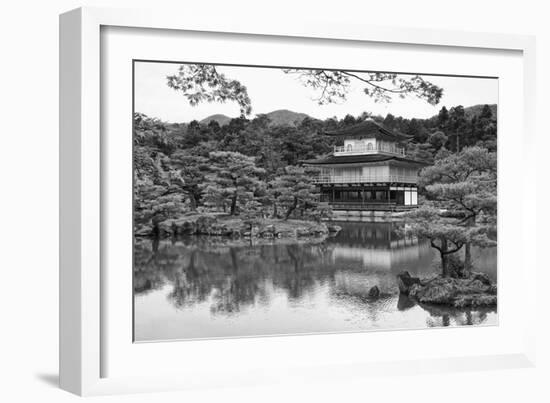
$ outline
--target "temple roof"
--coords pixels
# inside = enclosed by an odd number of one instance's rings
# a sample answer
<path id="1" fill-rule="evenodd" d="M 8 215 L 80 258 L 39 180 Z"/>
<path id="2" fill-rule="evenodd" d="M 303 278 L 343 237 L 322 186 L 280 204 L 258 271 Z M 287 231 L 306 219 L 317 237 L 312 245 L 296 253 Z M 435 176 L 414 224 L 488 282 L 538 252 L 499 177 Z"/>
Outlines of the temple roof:
<path id="1" fill-rule="evenodd" d="M 371 119 L 368 119 L 357 124 L 333 131 L 325 131 L 324 134 L 331 136 L 340 136 L 350 138 L 356 137 L 369 138 L 375 138 L 377 139 L 395 142 L 404 142 L 410 140 L 411 137 L 398 132 L 391 131 L 380 124 Z"/>
<path id="2" fill-rule="evenodd" d="M 332 155 L 322 159 L 302 161 L 304 164 L 311 165 L 324 165 L 347 164 L 361 163 L 364 164 L 375 163 L 387 161 L 395 161 L 408 163 L 425 166 L 431 165 L 425 162 L 409 158 L 390 155 L 376 154 L 367 154 L 363 155 L 350 155 L 336 156 Z"/>

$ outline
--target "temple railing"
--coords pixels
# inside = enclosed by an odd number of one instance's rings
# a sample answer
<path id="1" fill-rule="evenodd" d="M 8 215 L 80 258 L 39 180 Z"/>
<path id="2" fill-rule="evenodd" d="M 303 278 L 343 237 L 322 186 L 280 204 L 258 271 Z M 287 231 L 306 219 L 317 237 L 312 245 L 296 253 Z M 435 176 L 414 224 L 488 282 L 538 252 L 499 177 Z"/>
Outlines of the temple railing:
<path id="1" fill-rule="evenodd" d="M 355 175 L 320 175 L 313 178 L 313 182 L 317 184 L 343 184 L 366 183 L 407 183 L 416 184 L 418 180 L 418 176 L 398 175 L 377 175 L 373 176 Z"/>
<path id="2" fill-rule="evenodd" d="M 400 147 L 390 146 L 381 144 L 377 144 L 374 146 L 364 146 L 356 147 L 334 146 L 334 156 L 353 155 L 375 154 L 380 152 L 398 155 L 405 156 L 405 149 Z"/>
<path id="3" fill-rule="evenodd" d="M 373 211 L 406 211 L 417 208 L 419 207 L 416 205 L 399 205 L 394 202 L 380 203 L 360 203 L 338 202 L 330 202 L 331 209 L 336 211 L 341 210 L 352 210 L 358 211 L 362 210 Z"/>

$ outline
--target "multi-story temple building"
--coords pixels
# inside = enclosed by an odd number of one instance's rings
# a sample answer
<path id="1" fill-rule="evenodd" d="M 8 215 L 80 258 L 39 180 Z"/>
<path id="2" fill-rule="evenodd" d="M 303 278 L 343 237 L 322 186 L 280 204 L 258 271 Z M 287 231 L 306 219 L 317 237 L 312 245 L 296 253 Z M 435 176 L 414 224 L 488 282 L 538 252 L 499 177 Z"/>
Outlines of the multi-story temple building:
<path id="1" fill-rule="evenodd" d="M 391 131 L 370 118 L 360 123 L 334 132 L 325 132 L 330 136 L 336 136 L 341 139 L 341 145 L 335 146 L 333 154 L 323 159 L 306 161 L 303 163 L 320 169 L 320 174 L 315 180 L 321 191 L 321 200 L 330 204 L 334 211 L 401 211 L 416 207 L 418 202 L 417 193 L 418 171 L 428 164 L 406 157 L 404 145 L 410 138 L 403 134 Z"/>

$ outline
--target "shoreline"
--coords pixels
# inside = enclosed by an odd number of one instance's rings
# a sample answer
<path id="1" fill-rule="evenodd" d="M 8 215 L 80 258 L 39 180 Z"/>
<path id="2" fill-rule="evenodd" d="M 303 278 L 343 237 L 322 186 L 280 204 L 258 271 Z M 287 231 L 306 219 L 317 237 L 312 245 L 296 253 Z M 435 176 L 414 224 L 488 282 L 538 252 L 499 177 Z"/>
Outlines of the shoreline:
<path id="1" fill-rule="evenodd" d="M 142 225 L 134 230 L 134 237 L 139 238 L 155 238 L 162 239 L 181 236 L 197 236 L 220 237 L 256 239 L 254 238 L 273 239 L 289 238 L 293 239 L 308 238 L 325 238 L 330 234 L 337 234 L 342 229 L 338 225 L 322 222 L 307 220 L 268 218 L 260 218 L 246 219 L 239 216 L 233 216 L 225 214 L 207 213 L 189 214 L 176 219 L 167 219 L 154 225 Z"/>

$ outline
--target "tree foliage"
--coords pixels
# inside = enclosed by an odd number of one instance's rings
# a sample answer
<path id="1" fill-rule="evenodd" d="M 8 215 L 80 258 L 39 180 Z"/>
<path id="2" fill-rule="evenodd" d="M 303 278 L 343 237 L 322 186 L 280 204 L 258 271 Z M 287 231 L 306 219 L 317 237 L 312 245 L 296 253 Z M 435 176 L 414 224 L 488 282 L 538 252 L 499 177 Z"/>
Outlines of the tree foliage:
<path id="1" fill-rule="evenodd" d="M 266 172 L 261 168 L 256 167 L 254 158 L 236 152 L 224 151 L 218 151 L 209 153 L 210 174 L 206 176 L 206 181 L 205 186 L 210 187 L 210 191 L 214 194 L 219 194 L 221 198 L 226 195 L 229 196 L 229 209 L 230 215 L 236 215 L 239 207 L 244 205 L 254 199 L 254 194 L 260 189 L 261 185 L 260 177 Z M 219 203 L 224 204 L 226 201 L 221 199 Z"/>
<path id="2" fill-rule="evenodd" d="M 497 189 L 496 154 L 480 147 L 464 148 L 460 153 L 451 154 L 435 161 L 434 165 L 422 170 L 419 185 L 424 188 L 427 202 L 417 210 L 407 214 L 408 232 L 429 239 L 432 246 L 441 253 L 443 275 L 454 275 L 449 270 L 447 256 L 466 246 L 464 268 L 467 272 L 471 267 L 470 245 L 494 246 L 496 242 Z"/>
<path id="3" fill-rule="evenodd" d="M 468 237 L 463 227 L 453 220 L 445 217 L 441 213 L 440 209 L 427 205 L 425 205 L 407 214 L 407 226 L 405 231 L 409 233 L 429 240 L 432 247 L 438 250 L 441 258 L 442 276 L 450 276 L 453 274 L 450 270 L 449 263 L 449 255 L 459 251 L 467 241 Z"/>
<path id="4" fill-rule="evenodd" d="M 277 211 L 277 204 L 283 207 L 285 211 L 283 216 L 285 220 L 291 217 L 293 213 L 300 212 L 299 217 L 310 216 L 313 214 L 317 220 L 322 216 L 329 213 L 325 206 L 318 210 L 320 205 L 319 196 L 319 190 L 314 184 L 312 180 L 318 172 L 315 168 L 306 167 L 286 166 L 280 175 L 270 182 L 270 190 L 274 196 L 275 211 Z"/>
<path id="5" fill-rule="evenodd" d="M 392 73 L 370 72 L 359 72 L 340 70 L 282 69 L 284 73 L 297 75 L 300 81 L 304 86 L 312 88 L 317 94 L 315 98 L 316 102 L 321 105 L 345 100 L 350 90 L 352 83 L 358 82 L 364 85 L 363 90 L 365 95 L 372 98 L 376 102 L 390 102 L 393 96 L 403 98 L 412 95 L 433 105 L 438 104 L 443 94 L 443 89 L 428 81 L 419 75 L 408 76 Z M 210 64 L 181 64 L 176 73 L 167 77 L 167 83 L 169 87 L 182 93 L 191 105 L 195 106 L 202 102 L 222 102 L 233 101 L 239 105 L 241 116 L 248 116 L 252 111 L 252 104 L 246 87 L 238 80 L 227 78 L 224 73 L 219 73 L 218 66 Z"/>
<path id="6" fill-rule="evenodd" d="M 343 70 L 284 69 L 284 73 L 297 75 L 302 84 L 315 90 L 317 94 L 316 101 L 320 105 L 338 102 L 345 100 L 353 82 L 358 82 L 364 85 L 363 92 L 377 102 L 390 102 L 393 96 L 404 98 L 409 95 L 413 95 L 433 105 L 438 104 L 443 94 L 443 89 L 417 75 L 409 77 L 392 73 L 370 72 L 358 72 Z"/>
<path id="7" fill-rule="evenodd" d="M 365 112 L 358 116 L 347 115 L 342 119 L 331 118 L 323 121 L 307 117 L 295 125 L 274 125 L 265 114 L 250 120 L 244 117 L 236 118 L 221 126 L 215 122 L 204 124 L 194 121 L 187 123 L 166 123 L 139 113 L 134 115 L 134 188 L 136 205 L 135 222 L 139 225 L 150 225 L 169 218 L 175 218 L 193 211 L 224 211 L 239 214 L 249 213 L 283 218 L 294 203 L 290 190 L 292 182 L 277 181 L 281 176 L 296 175 L 298 183 L 304 176 L 299 167 L 303 161 L 328 155 L 337 141 L 334 137 L 323 135 L 325 131 L 341 129 L 371 117 L 393 130 L 409 134 L 413 137 L 407 145 L 407 154 L 411 157 L 434 163 L 434 167 L 424 171 L 422 190 L 430 203 L 446 204 L 434 196 L 439 192 L 442 199 L 460 191 L 468 194 L 463 201 L 467 205 L 481 206 L 484 201 L 483 210 L 476 212 L 476 229 L 484 221 L 491 222 L 493 215 L 489 207 L 492 199 L 480 192 L 477 184 L 472 191 L 472 183 L 483 183 L 477 174 L 471 174 L 467 186 L 458 184 L 450 185 L 443 179 L 442 171 L 449 175 L 462 175 L 474 166 L 479 166 L 476 155 L 481 158 L 479 153 L 467 153 L 468 160 L 457 159 L 450 118 L 440 118 L 450 113 L 444 111 L 430 119 L 406 119 L 388 114 L 385 118 Z M 478 114 L 472 114 L 465 108 L 466 125 L 461 134 L 461 148 L 485 148 L 493 154 L 496 149 L 496 118 L 489 105 L 478 108 Z M 219 152 L 235 153 L 247 158 L 249 168 L 255 167 L 255 173 L 242 177 L 243 185 L 235 187 L 225 175 L 222 165 L 234 163 L 226 161 L 222 164 L 217 156 Z M 301 197 L 289 217 L 306 217 L 311 220 L 329 214 L 328 207 L 320 202 L 318 193 L 312 191 L 308 196 Z M 483 235 L 478 233 L 472 243 L 483 243 Z M 463 213 L 467 210 L 453 205 L 452 209 Z M 235 188 L 237 197 L 236 202 L 232 204 Z M 457 176 L 453 182 L 462 182 L 461 178 Z M 254 183 L 243 184 L 249 179 Z M 303 186 L 313 186 L 305 182 Z M 493 190 L 489 188 L 489 196 Z"/>
<path id="8" fill-rule="evenodd" d="M 195 211 L 202 195 L 201 186 L 204 183 L 208 169 L 208 159 L 198 155 L 194 155 L 185 150 L 180 150 L 171 155 L 171 166 L 173 167 L 172 176 L 172 182 L 176 189 L 181 189 L 182 192 L 186 194 L 189 201 L 189 206 L 192 211 Z"/>
<path id="9" fill-rule="evenodd" d="M 250 115 L 252 109 L 251 102 L 246 87 L 237 80 L 227 78 L 224 74 L 218 73 L 216 65 L 206 64 L 181 64 L 176 74 L 167 77 L 167 83 L 170 88 L 182 92 L 192 106 L 195 106 L 202 102 L 219 102 L 224 103 L 228 101 L 235 101 L 239 106 L 242 116 Z"/>

